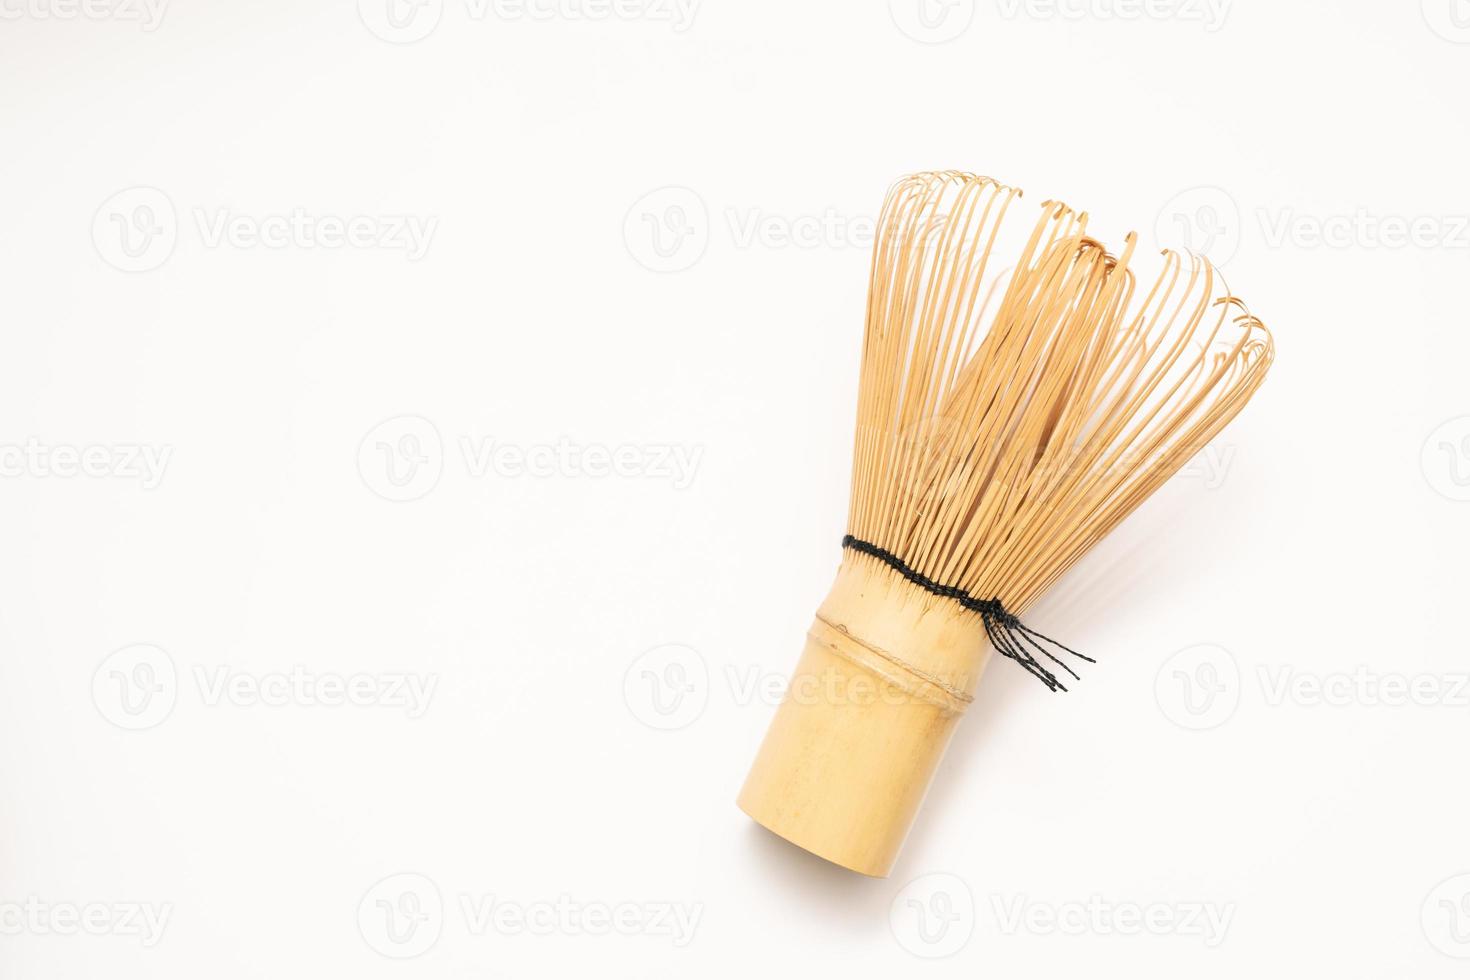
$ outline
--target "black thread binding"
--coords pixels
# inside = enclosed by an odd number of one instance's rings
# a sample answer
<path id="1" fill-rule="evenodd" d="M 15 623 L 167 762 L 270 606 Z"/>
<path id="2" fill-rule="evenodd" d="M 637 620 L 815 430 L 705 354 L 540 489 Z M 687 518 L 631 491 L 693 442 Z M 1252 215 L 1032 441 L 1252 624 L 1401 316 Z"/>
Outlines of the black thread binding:
<path id="1" fill-rule="evenodd" d="M 1043 645 L 1048 644 L 1090 663 L 1095 660 L 1027 627 L 996 598 L 978 600 L 962 588 L 939 584 L 911 567 L 890 551 L 848 534 L 842 540 L 842 546 L 878 559 L 908 580 L 935 595 L 956 600 L 962 606 L 980 614 L 988 637 L 997 651 L 1014 660 L 1054 691 L 1067 691 L 1067 687 L 1027 649 L 1027 645 L 1058 665 L 1075 679 L 1080 680 L 1080 676 Z"/>

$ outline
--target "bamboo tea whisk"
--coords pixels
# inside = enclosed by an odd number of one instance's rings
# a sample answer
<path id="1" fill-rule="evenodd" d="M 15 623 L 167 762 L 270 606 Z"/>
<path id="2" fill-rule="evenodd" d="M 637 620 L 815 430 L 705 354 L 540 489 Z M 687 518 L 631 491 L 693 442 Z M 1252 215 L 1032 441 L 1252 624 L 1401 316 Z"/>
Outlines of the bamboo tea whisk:
<path id="1" fill-rule="evenodd" d="M 1087 235 L 1087 215 L 1048 201 L 1033 230 L 1006 241 L 1019 191 L 974 174 L 921 173 L 901 180 L 887 194 L 874 245 L 861 369 L 848 530 L 835 583 L 818 611 L 790 684 L 738 799 L 743 810 L 771 831 L 828 860 L 868 875 L 888 874 L 955 725 L 993 651 L 1013 660 L 1053 691 L 1064 691 L 1084 656 L 1035 630 L 1019 618 L 1052 584 L 1219 432 L 1259 387 L 1274 356 L 1271 336 L 1204 259 L 1165 252 L 1159 276 L 1142 291 L 1130 266 L 1136 242 L 1131 234 L 1117 257 Z"/>

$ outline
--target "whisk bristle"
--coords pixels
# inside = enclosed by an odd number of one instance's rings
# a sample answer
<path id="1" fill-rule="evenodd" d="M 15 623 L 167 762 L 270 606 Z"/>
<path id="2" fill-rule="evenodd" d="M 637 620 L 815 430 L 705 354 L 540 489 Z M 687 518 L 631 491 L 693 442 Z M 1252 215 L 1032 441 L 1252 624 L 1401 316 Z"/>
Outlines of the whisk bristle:
<path id="1" fill-rule="evenodd" d="M 905 177 L 888 192 L 875 241 L 862 362 L 848 534 L 890 553 L 927 579 L 1021 612 L 1223 428 L 1261 384 L 1274 352 L 1270 335 L 1205 259 L 1165 251 L 1160 274 L 1140 297 L 1131 264 L 1137 239 L 1129 234 L 1118 256 L 1087 235 L 1087 215 L 1050 200 L 1027 238 L 1007 243 L 1008 213 L 1021 192 L 986 178 L 953 171 Z M 1011 267 L 995 273 L 998 255 L 1016 254 Z"/>

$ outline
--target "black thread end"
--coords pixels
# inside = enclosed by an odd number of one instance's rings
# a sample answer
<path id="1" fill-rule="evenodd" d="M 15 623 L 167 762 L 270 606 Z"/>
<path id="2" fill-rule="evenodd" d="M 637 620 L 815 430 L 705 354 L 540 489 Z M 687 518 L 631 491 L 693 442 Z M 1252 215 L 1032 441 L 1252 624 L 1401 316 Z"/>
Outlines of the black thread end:
<path id="1" fill-rule="evenodd" d="M 1007 609 L 998 597 L 986 599 L 976 598 L 964 589 L 939 583 L 913 568 L 896 555 L 886 549 L 848 534 L 842 540 L 842 547 L 877 559 L 901 575 L 908 581 L 935 595 L 957 601 L 962 607 L 980 614 L 988 639 L 999 653 L 1014 660 L 1053 691 L 1067 691 L 1066 687 L 1052 670 L 1040 662 L 1034 654 L 1039 653 L 1057 665 L 1074 679 L 1080 680 L 1080 676 L 1051 651 L 1065 652 L 1090 663 L 1097 661 L 1027 627 Z"/>

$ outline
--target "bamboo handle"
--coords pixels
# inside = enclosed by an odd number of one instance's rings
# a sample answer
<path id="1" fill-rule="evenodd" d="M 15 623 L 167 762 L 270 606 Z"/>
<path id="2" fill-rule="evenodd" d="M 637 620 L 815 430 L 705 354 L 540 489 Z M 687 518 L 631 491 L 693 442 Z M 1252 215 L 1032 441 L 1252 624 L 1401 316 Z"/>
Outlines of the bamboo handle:
<path id="1" fill-rule="evenodd" d="M 819 610 L 784 698 L 768 731 L 738 799 L 738 805 L 763 827 L 825 859 L 863 874 L 882 877 L 889 873 L 959 718 L 967 706 L 990 651 L 977 616 L 918 589 L 864 556 L 847 556 L 831 591 Z"/>

